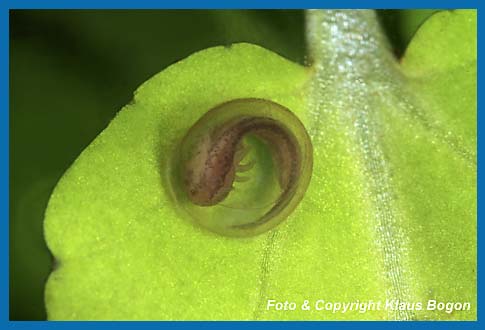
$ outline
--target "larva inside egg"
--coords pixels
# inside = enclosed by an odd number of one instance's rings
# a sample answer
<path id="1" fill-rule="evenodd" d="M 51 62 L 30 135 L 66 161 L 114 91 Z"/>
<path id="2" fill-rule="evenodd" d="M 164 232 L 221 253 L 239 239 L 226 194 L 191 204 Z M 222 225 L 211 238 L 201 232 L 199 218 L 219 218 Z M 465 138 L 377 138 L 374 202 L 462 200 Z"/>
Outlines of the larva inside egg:
<path id="1" fill-rule="evenodd" d="M 260 234 L 272 228 L 288 217 L 303 196 L 310 181 L 312 166 L 312 148 L 310 139 L 302 123 L 290 110 L 272 101 L 260 99 L 236 99 L 219 105 L 209 110 L 190 128 L 177 146 L 171 168 L 171 185 L 177 202 L 193 221 L 214 232 L 230 236 L 248 236 Z"/>

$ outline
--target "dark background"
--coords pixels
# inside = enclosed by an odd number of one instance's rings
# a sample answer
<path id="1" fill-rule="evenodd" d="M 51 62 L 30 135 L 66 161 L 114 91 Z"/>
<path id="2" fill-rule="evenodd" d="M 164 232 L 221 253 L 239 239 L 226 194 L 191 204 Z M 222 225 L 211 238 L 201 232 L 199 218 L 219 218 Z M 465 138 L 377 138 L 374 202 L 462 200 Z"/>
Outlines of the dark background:
<path id="1" fill-rule="evenodd" d="M 231 10 L 203 11 L 199 10 L 169 11 L 164 10 L 142 11 L 110 11 L 12 10 L 10 14 L 10 274 L 10 320 L 42 320 L 46 318 L 43 299 L 44 284 L 52 268 L 53 259 L 44 243 L 42 225 L 44 212 L 49 196 L 57 181 L 77 156 L 106 126 L 120 108 L 131 100 L 133 91 L 143 82 L 169 65 L 195 52 L 209 47 L 243 41 L 258 44 L 296 62 L 305 63 L 304 11 L 263 11 Z M 388 34 L 392 49 L 398 57 L 403 53 L 405 46 L 417 27 L 434 10 L 393 11 L 378 11 L 382 24 Z"/>

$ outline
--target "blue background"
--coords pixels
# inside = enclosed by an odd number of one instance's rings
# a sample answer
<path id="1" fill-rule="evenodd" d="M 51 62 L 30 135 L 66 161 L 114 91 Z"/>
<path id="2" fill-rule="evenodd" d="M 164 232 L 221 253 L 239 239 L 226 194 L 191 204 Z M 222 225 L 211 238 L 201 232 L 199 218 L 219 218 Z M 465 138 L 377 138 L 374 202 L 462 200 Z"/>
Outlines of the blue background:
<path id="1" fill-rule="evenodd" d="M 2 76 L 1 85 L 2 123 L 4 128 L 2 132 L 2 169 L 4 183 L 2 193 L 2 211 L 4 215 L 4 220 L 2 224 L 2 232 L 5 238 L 2 248 L 2 287 L 3 299 L 1 300 L 2 322 L 5 327 L 81 327 L 88 326 L 125 327 L 180 327 L 184 328 L 213 327 L 224 327 L 247 328 L 256 326 L 273 327 L 303 327 L 308 328 L 336 326 L 355 327 L 370 327 L 375 328 L 391 326 L 406 327 L 410 326 L 427 327 L 458 327 L 479 326 L 479 322 L 455 322 L 451 323 L 437 322 L 410 322 L 406 323 L 386 322 L 381 323 L 377 322 L 271 322 L 150 322 L 36 322 L 9 322 L 9 217 L 9 80 L 9 9 L 69 9 L 108 9 L 113 8 L 126 9 L 130 8 L 143 9 L 166 8 L 291 8 L 299 9 L 304 8 L 477 8 L 479 3 L 472 1 L 397 1 L 392 2 L 374 1 L 368 1 L 364 4 L 359 1 L 262 1 L 234 1 L 229 4 L 221 1 L 184 1 L 160 3 L 160 1 L 66 1 L 30 1 L 1 1 L 0 6 L 0 28 L 2 45 L 1 50 Z M 481 156 L 481 146 L 480 139 L 483 116 L 478 110 L 478 155 L 479 161 Z M 481 219 L 480 190 L 481 170 L 478 166 L 478 219 Z M 479 54 L 481 47 L 481 38 L 482 24 L 479 14 Z M 478 273 L 480 278 L 481 263 L 482 256 L 479 248 L 478 261 L 479 269 Z M 479 56 L 478 71 L 478 81 L 481 81 L 481 65 Z M 481 87 L 479 83 L 478 98 L 478 105 L 480 109 L 481 95 Z M 479 281 L 479 307 L 481 299 L 481 286 Z M 479 224 L 478 229 L 479 239 L 482 230 Z M 481 318 L 481 307 L 478 311 L 479 321 Z"/>

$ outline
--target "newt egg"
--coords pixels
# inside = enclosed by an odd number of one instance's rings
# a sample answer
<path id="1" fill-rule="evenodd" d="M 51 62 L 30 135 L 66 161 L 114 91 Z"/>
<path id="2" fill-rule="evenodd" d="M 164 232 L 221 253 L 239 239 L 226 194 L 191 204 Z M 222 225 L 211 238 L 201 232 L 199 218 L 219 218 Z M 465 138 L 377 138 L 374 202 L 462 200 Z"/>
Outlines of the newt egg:
<path id="1" fill-rule="evenodd" d="M 188 130 L 177 149 L 177 157 L 173 167 L 177 173 L 173 176 L 177 199 L 193 220 L 211 231 L 230 236 L 249 236 L 262 233 L 274 227 L 288 217 L 301 200 L 310 181 L 312 168 L 312 147 L 309 136 L 300 120 L 286 107 L 268 100 L 252 98 L 231 100 L 216 106 L 208 111 Z"/>

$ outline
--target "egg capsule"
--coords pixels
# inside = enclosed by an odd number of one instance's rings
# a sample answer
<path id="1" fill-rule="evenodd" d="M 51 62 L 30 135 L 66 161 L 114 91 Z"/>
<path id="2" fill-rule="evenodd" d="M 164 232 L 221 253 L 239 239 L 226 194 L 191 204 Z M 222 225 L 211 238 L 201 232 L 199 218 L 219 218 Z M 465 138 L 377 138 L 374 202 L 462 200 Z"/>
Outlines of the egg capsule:
<path id="1" fill-rule="evenodd" d="M 177 147 L 172 168 L 172 183 L 177 201 L 193 221 L 211 231 L 228 236 L 250 236 L 260 234 L 271 229 L 286 219 L 302 199 L 310 181 L 312 169 L 312 145 L 307 132 L 300 120 L 286 107 L 265 99 L 248 98 L 237 99 L 222 103 L 207 111 L 187 132 Z"/>

